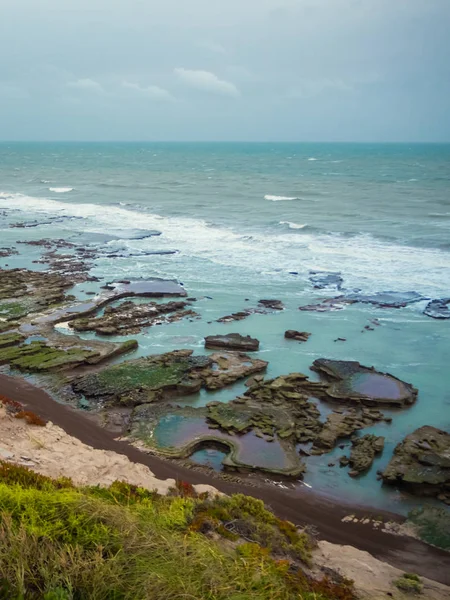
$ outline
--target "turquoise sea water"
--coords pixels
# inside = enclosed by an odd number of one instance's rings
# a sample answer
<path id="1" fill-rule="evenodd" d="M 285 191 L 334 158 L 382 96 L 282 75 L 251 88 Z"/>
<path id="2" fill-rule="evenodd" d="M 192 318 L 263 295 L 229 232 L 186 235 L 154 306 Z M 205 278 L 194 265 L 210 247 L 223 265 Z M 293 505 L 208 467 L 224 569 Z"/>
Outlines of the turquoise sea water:
<path id="1" fill-rule="evenodd" d="M 422 314 L 426 300 L 401 309 L 381 309 L 357 303 L 341 311 L 325 313 L 300 312 L 297 307 L 337 294 L 332 290 L 314 290 L 308 278 L 309 269 L 341 271 L 345 287 L 371 293 L 384 290 L 420 292 L 426 298 L 450 297 L 450 145 L 260 144 L 13 144 L 1 143 L 0 148 L 0 246 L 10 246 L 18 240 L 62 238 L 94 245 L 101 251 L 92 273 L 107 280 L 134 277 L 174 277 L 184 284 L 203 319 L 192 323 L 185 321 L 151 329 L 138 336 L 140 347 L 137 356 L 184 347 L 202 353 L 205 334 L 237 332 L 257 336 L 261 341 L 260 356 L 269 362 L 269 376 L 307 370 L 316 357 L 351 359 L 391 373 L 419 387 L 419 400 L 412 408 L 393 414 L 394 422 L 369 429 L 386 436 L 386 449 L 367 476 L 350 480 L 346 471 L 327 465 L 342 453 L 309 458 L 305 480 L 314 490 L 347 500 L 403 511 L 411 504 L 408 498 L 394 489 L 381 488 L 375 473 L 387 463 L 397 442 L 420 425 L 431 424 L 450 431 L 450 321 L 436 321 Z M 282 299 L 287 310 L 273 314 L 252 316 L 243 321 L 229 324 L 213 323 L 218 317 L 256 305 L 260 298 Z M 39 257 L 39 248 L 17 244 L 20 255 L 0 259 L 0 265 L 44 268 L 32 261 Z M 229 390 L 192 397 L 185 402 L 199 406 L 213 399 L 228 401 L 243 390 L 242 383 Z M 283 339 L 285 329 L 307 330 L 313 334 L 305 345 Z M 77 285 L 76 294 L 82 299 L 100 283 Z M 161 235 L 136 240 L 136 229 L 157 230 Z M 41 223 L 31 228 L 9 228 L 9 224 L 24 221 Z M 381 325 L 370 332 L 363 328 L 376 317 Z M 217 466 L 218 460 L 210 450 L 207 460 Z"/>

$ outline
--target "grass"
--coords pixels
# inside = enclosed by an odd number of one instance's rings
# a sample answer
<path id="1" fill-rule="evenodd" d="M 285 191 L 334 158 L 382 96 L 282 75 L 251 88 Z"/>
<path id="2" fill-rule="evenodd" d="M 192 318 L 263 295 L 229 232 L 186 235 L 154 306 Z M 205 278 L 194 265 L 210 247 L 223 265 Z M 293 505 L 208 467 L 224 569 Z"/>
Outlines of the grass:
<path id="1" fill-rule="evenodd" d="M 241 495 L 215 499 L 197 495 L 190 484 L 179 483 L 170 496 L 164 497 L 154 492 L 117 482 L 106 488 L 76 488 L 69 479 L 52 480 L 21 467 L 0 462 L 0 598 L 15 600 L 129 600 L 153 599 L 162 600 L 352 600 L 354 596 L 350 582 L 329 580 L 313 581 L 304 574 L 302 566 L 310 557 L 310 542 L 305 534 L 298 533 L 294 525 L 277 519 L 261 502 Z M 201 531 L 195 525 L 205 513 L 214 521 L 213 530 Z M 242 522 L 235 530 L 232 540 L 221 534 L 220 527 L 229 532 L 230 520 Z"/>

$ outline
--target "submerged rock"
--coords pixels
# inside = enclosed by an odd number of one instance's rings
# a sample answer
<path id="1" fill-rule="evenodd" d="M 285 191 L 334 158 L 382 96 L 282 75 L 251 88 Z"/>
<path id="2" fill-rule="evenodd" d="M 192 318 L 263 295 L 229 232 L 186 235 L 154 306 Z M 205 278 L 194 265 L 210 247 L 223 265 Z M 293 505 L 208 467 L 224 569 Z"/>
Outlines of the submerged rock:
<path id="1" fill-rule="evenodd" d="M 299 310 L 303 311 L 322 312 L 328 312 L 340 310 L 344 309 L 346 303 L 343 303 L 343 298 L 341 295 L 340 297 L 327 299 L 324 300 L 315 304 L 304 305 L 299 307 Z"/>
<path id="2" fill-rule="evenodd" d="M 350 473 L 352 476 L 354 473 L 359 474 L 368 470 L 372 465 L 375 456 L 382 453 L 384 446 L 385 438 L 381 436 L 377 436 L 372 434 L 367 434 L 361 437 L 358 437 L 352 440 L 352 446 L 349 460 L 349 464 L 352 469 Z"/>
<path id="3" fill-rule="evenodd" d="M 393 457 L 382 474 L 385 483 L 405 486 L 411 491 L 419 494 L 436 496 L 446 503 L 450 502 L 450 433 L 431 426 L 423 426 L 407 436 L 403 441 L 396 446 Z"/>
<path id="4" fill-rule="evenodd" d="M 310 276 L 309 278 L 313 285 L 317 289 L 322 289 L 326 288 L 333 287 L 340 290 L 343 283 L 343 279 L 340 272 L 314 271 L 310 271 Z"/>
<path id="5" fill-rule="evenodd" d="M 358 292 L 346 295 L 343 300 L 346 302 L 352 303 L 356 302 L 372 304 L 381 308 L 399 308 L 407 306 L 409 304 L 424 300 L 423 296 L 414 291 L 408 292 L 383 291 L 372 294 L 363 294 Z"/>
<path id="6" fill-rule="evenodd" d="M 316 359 L 313 364 L 312 369 L 316 371 L 330 383 L 326 393 L 331 399 L 347 402 L 354 402 L 369 405 L 388 405 L 400 407 L 411 405 L 417 398 L 418 390 L 411 385 L 389 374 L 379 372 L 374 369 L 362 366 L 359 362 L 322 359 Z"/>
<path id="7" fill-rule="evenodd" d="M 424 310 L 424 314 L 430 317 L 437 319 L 450 319 L 450 298 L 446 298 L 444 299 L 436 299 L 429 302 Z"/>
<path id="8" fill-rule="evenodd" d="M 308 340 L 311 335 L 311 333 L 305 332 L 301 332 L 294 330 L 287 330 L 285 333 L 284 337 L 287 339 L 293 339 L 298 341 L 305 342 Z"/>
<path id="9" fill-rule="evenodd" d="M 215 349 L 215 348 L 241 351 L 245 352 L 250 351 L 258 351 L 260 342 L 256 339 L 249 336 L 243 336 L 237 333 L 229 333 L 231 334 L 208 336 L 205 339 L 205 347 Z"/>

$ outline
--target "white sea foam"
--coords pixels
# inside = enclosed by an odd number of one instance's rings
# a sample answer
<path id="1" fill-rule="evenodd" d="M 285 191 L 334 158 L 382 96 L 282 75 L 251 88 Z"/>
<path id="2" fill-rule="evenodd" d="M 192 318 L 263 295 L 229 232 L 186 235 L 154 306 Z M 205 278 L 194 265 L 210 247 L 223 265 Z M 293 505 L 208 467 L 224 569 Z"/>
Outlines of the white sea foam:
<path id="1" fill-rule="evenodd" d="M 47 180 L 44 179 L 40 180 L 40 183 L 45 184 L 47 184 L 51 183 L 51 180 Z"/>
<path id="2" fill-rule="evenodd" d="M 284 201 L 290 201 L 299 199 L 298 197 L 276 196 L 278 195 L 265 195 L 263 199 L 268 200 L 273 202 Z"/>
<path id="3" fill-rule="evenodd" d="M 293 222 L 285 221 L 280 221 L 279 224 L 282 225 L 288 225 L 290 229 L 302 229 L 306 227 L 308 225 L 306 224 L 298 224 Z"/>
<path id="4" fill-rule="evenodd" d="M 317 161 L 318 159 L 314 157 L 311 157 L 306 160 L 310 161 Z"/>
<path id="5" fill-rule="evenodd" d="M 449 253 L 440 249 L 411 247 L 379 240 L 367 235 L 347 237 L 335 234 L 305 232 L 300 236 L 272 231 L 247 231 L 242 234 L 229 228 L 214 226 L 204 221 L 186 217 L 170 217 L 109 205 L 65 203 L 60 201 L 17 194 L 0 194 L 0 208 L 15 207 L 33 218 L 53 215 L 83 218 L 82 227 L 85 233 L 108 232 L 120 223 L 122 229 L 135 229 L 138 222 L 141 228 L 158 230 L 163 233 L 158 239 L 158 250 L 177 249 L 180 253 L 167 259 L 160 257 L 160 261 L 169 260 L 175 277 L 181 268 L 204 269 L 218 278 L 217 268 L 222 266 L 221 275 L 231 274 L 235 280 L 237 268 L 242 278 L 246 274 L 251 278 L 269 277 L 283 280 L 293 277 L 288 273 L 301 271 L 306 276 L 309 269 L 318 270 L 341 271 L 347 288 L 360 288 L 368 292 L 393 289 L 400 291 L 415 290 L 423 294 L 438 297 L 447 295 L 450 272 Z M 128 240 L 124 242 L 130 251 L 154 248 L 154 238 L 140 240 Z M 138 260 L 135 267 L 147 271 L 148 265 Z M 117 262 L 111 268 L 118 269 Z"/>
<path id="6" fill-rule="evenodd" d="M 73 188 L 65 187 L 52 187 L 54 188 L 49 188 L 49 191 L 56 193 L 67 193 L 73 191 Z"/>

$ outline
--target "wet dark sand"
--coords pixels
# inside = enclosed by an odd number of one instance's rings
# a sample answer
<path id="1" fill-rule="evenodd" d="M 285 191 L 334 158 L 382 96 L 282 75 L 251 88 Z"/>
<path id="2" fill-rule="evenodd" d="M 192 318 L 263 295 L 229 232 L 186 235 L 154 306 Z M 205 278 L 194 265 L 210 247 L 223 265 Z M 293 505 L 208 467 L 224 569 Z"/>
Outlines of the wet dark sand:
<path id="1" fill-rule="evenodd" d="M 32 385 L 20 378 L 0 375 L 0 393 L 12 399 L 20 402 L 43 418 L 51 421 L 79 440 L 97 449 L 110 450 L 127 456 L 131 461 L 147 465 L 157 477 L 163 479 L 172 478 L 188 481 L 194 484 L 209 484 L 228 494 L 241 492 L 260 498 L 280 517 L 301 525 L 310 524 L 317 528 L 320 538 L 336 544 L 350 545 L 370 553 L 377 558 L 407 572 L 413 572 L 445 584 L 450 585 L 450 553 L 435 548 L 415 539 L 388 534 L 358 523 L 342 523 L 342 518 L 350 513 L 364 518 L 370 516 L 371 510 L 340 505 L 306 490 L 303 496 L 292 496 L 280 489 L 268 487 L 255 487 L 230 483 L 158 458 L 144 453 L 127 443 L 114 440 L 113 434 L 103 429 L 79 412 L 56 402 L 44 391 Z M 394 520 L 400 520 L 396 515 L 386 515 Z M 381 511 L 377 510 L 373 515 L 380 515 Z"/>

